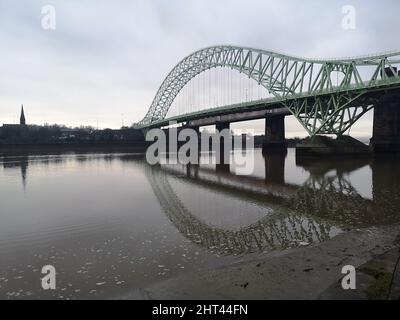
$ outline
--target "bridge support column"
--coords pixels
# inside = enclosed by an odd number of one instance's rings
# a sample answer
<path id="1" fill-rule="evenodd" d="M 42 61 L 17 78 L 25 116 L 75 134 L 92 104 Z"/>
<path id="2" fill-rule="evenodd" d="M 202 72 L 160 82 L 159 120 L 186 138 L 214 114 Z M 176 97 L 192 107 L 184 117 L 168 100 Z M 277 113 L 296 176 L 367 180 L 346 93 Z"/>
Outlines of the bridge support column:
<path id="1" fill-rule="evenodd" d="M 215 150 L 219 152 L 219 156 L 217 153 L 216 158 L 217 164 L 228 164 L 229 166 L 230 158 L 230 152 L 232 148 L 232 141 L 230 141 L 230 147 L 226 145 L 227 141 L 221 136 L 221 139 L 219 145 L 219 150 Z M 225 129 L 229 130 L 230 128 L 230 123 L 228 122 L 217 122 L 216 125 L 216 130 L 220 133 Z M 219 157 L 219 162 L 218 160 Z"/>
<path id="2" fill-rule="evenodd" d="M 380 103 L 375 106 L 374 111 L 373 133 L 373 137 L 371 140 L 371 147 L 375 153 L 400 153 L 400 94 L 388 94 L 381 99 Z"/>
<path id="3" fill-rule="evenodd" d="M 267 117 L 265 121 L 265 140 L 262 147 L 264 152 L 270 150 L 286 150 L 287 146 L 285 139 L 285 115 L 278 115 L 276 116 Z"/>

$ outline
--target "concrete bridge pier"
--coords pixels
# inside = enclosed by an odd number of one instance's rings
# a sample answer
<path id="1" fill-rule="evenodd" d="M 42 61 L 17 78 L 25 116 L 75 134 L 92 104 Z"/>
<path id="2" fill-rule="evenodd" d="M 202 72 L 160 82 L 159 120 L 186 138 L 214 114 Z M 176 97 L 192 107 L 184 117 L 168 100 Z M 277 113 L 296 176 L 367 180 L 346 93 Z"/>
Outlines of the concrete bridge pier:
<path id="1" fill-rule="evenodd" d="M 384 96 L 374 109 L 373 132 L 373 137 L 371 140 L 371 144 L 372 150 L 376 153 L 400 153 L 400 94 L 395 94 L 391 93 Z"/>
<path id="2" fill-rule="evenodd" d="M 277 115 L 275 116 L 266 117 L 265 122 L 265 140 L 262 146 L 263 152 L 271 150 L 286 150 L 287 144 L 285 138 L 285 115 Z"/>

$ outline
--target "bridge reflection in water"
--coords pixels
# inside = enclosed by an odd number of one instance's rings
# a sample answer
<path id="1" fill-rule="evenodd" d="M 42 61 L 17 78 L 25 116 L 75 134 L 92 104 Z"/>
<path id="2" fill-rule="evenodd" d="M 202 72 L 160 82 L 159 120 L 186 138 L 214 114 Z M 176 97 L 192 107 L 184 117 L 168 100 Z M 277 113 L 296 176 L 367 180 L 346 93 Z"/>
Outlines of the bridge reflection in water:
<path id="1" fill-rule="evenodd" d="M 64 161 L 69 157 L 74 157 L 76 161 L 83 162 L 103 157 L 108 161 L 121 161 L 125 163 L 133 163 L 142 167 L 155 195 L 167 217 L 181 234 L 192 242 L 218 255 L 239 255 L 248 253 L 287 249 L 305 245 L 311 245 L 326 241 L 345 230 L 400 222 L 398 210 L 400 203 L 400 165 L 394 159 L 342 159 L 338 161 L 307 161 L 303 159 L 296 159 L 296 176 L 299 175 L 299 166 L 306 174 L 306 178 L 300 183 L 290 183 L 285 180 L 288 159 L 287 153 L 277 153 L 262 156 L 261 150 L 255 150 L 256 170 L 252 176 L 237 176 L 233 167 L 225 166 L 212 167 L 203 165 L 163 165 L 149 166 L 141 156 L 126 154 L 89 155 L 68 155 L 39 158 L 26 155 L 13 157 L 2 163 L 4 170 L 14 169 L 20 167 L 24 188 L 29 181 L 27 177 L 32 160 L 43 165 Z M 371 190 L 371 197 L 364 196 L 353 185 L 353 173 L 361 170 L 372 171 L 371 183 L 367 181 L 365 171 L 361 176 L 361 185 L 370 183 L 366 187 Z M 238 226 L 231 223 L 238 214 L 243 218 Z M 228 219 L 229 223 L 215 223 L 223 218 Z M 259 172 L 261 160 L 263 164 L 263 173 Z"/>
<path id="2" fill-rule="evenodd" d="M 400 168 L 392 161 L 386 161 L 359 159 L 341 159 L 339 166 L 333 161 L 308 162 L 298 159 L 297 165 L 308 171 L 309 176 L 302 185 L 285 183 L 285 162 L 286 154 L 271 154 L 264 156 L 265 176 L 238 176 L 231 172 L 231 168 L 225 165 L 212 168 L 196 165 L 170 165 L 146 166 L 146 174 L 162 208 L 175 227 L 189 240 L 218 254 L 231 255 L 291 248 L 306 245 L 313 245 L 327 240 L 345 230 L 398 222 L 400 218 L 396 208 L 400 203 L 399 198 L 400 192 L 396 178 L 400 178 Z M 184 183 L 191 191 L 191 197 L 202 197 L 201 189 L 227 196 L 223 201 L 229 201 L 230 197 L 257 204 L 263 208 L 264 215 L 256 222 L 237 228 L 218 227 L 204 220 L 204 211 L 207 211 L 207 196 L 197 202 L 203 201 L 202 207 L 191 211 L 180 196 L 180 192 L 175 190 L 173 181 Z M 373 173 L 373 198 L 369 199 L 361 195 L 352 184 L 350 177 L 351 173 L 369 166 Z"/>

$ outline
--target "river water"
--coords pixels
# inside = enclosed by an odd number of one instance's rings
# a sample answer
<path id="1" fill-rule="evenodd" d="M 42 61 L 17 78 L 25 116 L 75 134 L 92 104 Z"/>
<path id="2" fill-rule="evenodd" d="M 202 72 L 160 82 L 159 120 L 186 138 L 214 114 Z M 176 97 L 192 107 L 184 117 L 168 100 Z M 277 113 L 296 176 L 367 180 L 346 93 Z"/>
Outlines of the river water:
<path id="1" fill-rule="evenodd" d="M 169 165 L 149 166 L 143 156 L 127 153 L 96 153 L 4 154 L 0 156 L 0 299 L 39 298 L 81 299 L 114 298 L 151 284 L 184 274 L 283 253 L 300 247 L 317 245 L 339 234 L 362 228 L 400 223 L 400 165 L 397 159 L 344 159 L 318 160 L 296 159 L 294 149 L 288 149 L 287 153 L 264 155 L 258 149 L 246 151 L 245 156 L 254 160 L 254 168 L 251 175 L 239 176 L 235 167 L 204 165 L 197 166 Z M 42 267 L 50 264 L 56 268 L 56 290 L 42 290 Z M 201 160 L 210 156 L 202 155 Z"/>

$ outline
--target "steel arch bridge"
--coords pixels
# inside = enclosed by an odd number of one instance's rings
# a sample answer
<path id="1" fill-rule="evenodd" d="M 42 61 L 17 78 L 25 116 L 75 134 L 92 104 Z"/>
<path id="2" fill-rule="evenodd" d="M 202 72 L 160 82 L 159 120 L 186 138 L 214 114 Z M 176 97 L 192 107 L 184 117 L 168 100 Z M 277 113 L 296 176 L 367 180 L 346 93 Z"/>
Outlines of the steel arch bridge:
<path id="1" fill-rule="evenodd" d="M 230 46 L 214 46 L 197 51 L 185 58 L 173 68 L 161 85 L 145 117 L 133 127 L 143 129 L 168 125 L 169 121 L 186 122 L 195 119 L 200 119 L 208 116 L 278 108 L 284 108 L 297 119 L 311 136 L 318 134 L 331 134 L 342 135 L 361 117 L 375 106 L 388 90 L 400 90 L 400 73 L 396 70 L 400 69 L 400 51 L 352 58 L 322 59 L 311 59 L 294 57 L 274 52 L 250 48 Z M 201 73 L 216 67 L 226 67 L 244 74 L 266 89 L 272 96 L 266 99 L 187 113 L 175 117 L 167 118 L 167 114 L 178 93 L 195 77 Z"/>

